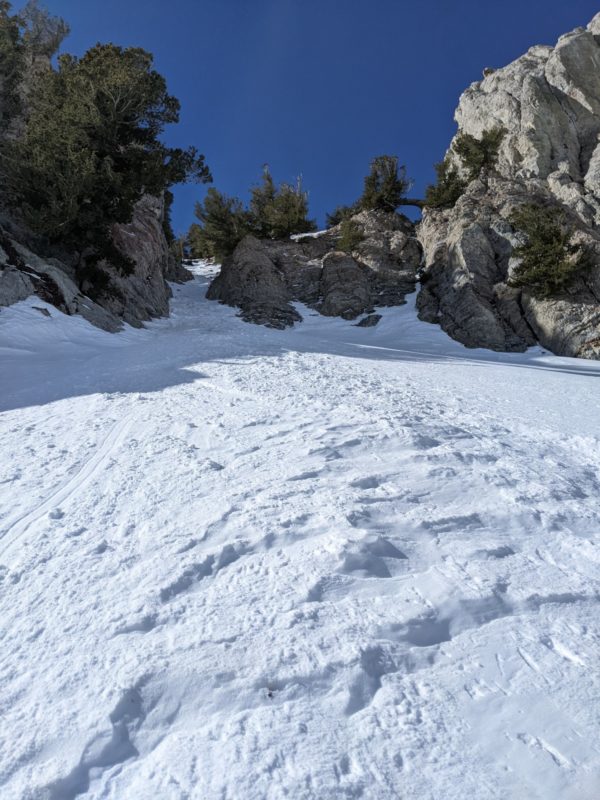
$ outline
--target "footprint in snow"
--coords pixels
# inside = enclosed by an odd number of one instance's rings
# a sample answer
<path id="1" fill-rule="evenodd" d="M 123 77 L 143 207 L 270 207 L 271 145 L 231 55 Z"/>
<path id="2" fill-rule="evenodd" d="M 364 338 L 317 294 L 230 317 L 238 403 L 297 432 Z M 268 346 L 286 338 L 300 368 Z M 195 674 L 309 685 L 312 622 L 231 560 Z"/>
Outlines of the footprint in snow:
<path id="1" fill-rule="evenodd" d="M 68 532 L 66 535 L 69 538 L 77 538 L 87 531 L 87 530 L 88 529 L 83 526 Z"/>

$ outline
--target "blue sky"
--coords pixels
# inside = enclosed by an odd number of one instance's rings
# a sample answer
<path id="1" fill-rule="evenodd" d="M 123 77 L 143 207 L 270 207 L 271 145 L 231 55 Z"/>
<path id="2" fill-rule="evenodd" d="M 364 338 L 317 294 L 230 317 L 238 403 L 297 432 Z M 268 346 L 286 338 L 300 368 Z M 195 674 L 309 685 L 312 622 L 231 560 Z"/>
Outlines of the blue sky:
<path id="1" fill-rule="evenodd" d="M 300 173 L 310 194 L 311 214 L 322 224 L 327 211 L 339 204 L 352 202 L 360 193 L 370 158 L 383 153 L 397 154 L 414 180 L 413 194 L 420 195 L 433 177 L 433 163 L 441 159 L 454 131 L 453 112 L 461 92 L 481 76 L 484 66 L 502 67 L 534 44 L 553 44 L 560 34 L 587 23 L 600 8 L 593 0 L 504 0 L 496 3 L 472 0 L 257 0 L 45 0 L 45 6 L 68 21 L 73 31 L 62 49 L 79 55 L 98 41 L 145 47 L 155 54 L 157 69 L 167 77 L 170 91 L 182 101 L 181 123 L 165 135 L 170 144 L 195 144 L 205 154 L 219 190 L 246 198 L 248 187 L 259 179 L 262 165 L 268 162 L 277 181 L 292 180 Z M 173 223 L 177 231 L 185 230 L 193 219 L 193 203 L 204 195 L 205 187 L 188 186 L 177 189 Z"/>

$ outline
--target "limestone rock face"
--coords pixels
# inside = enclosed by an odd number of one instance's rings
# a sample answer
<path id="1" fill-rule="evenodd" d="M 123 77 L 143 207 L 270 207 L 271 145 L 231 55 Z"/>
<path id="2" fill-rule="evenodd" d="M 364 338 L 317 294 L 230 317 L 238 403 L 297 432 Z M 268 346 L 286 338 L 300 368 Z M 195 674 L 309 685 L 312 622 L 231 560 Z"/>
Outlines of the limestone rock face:
<path id="1" fill-rule="evenodd" d="M 467 346 L 520 351 L 537 342 L 558 354 L 590 358 L 599 358 L 600 311 L 600 14 L 586 28 L 580 28 L 560 38 L 555 47 L 536 46 L 509 66 L 489 72 L 462 95 L 455 117 L 460 131 L 480 138 L 484 131 L 499 125 L 507 130 L 493 175 L 472 182 L 453 210 L 426 209 L 417 232 L 426 257 L 417 305 L 421 319 L 440 324 L 447 333 Z M 561 206 L 580 239 L 597 254 L 598 267 L 558 298 L 538 301 L 525 290 L 510 289 L 511 252 L 518 239 L 508 220 L 513 210 L 524 202 Z M 451 148 L 448 156 L 457 162 Z"/>
<path id="2" fill-rule="evenodd" d="M 371 211 L 360 213 L 353 218 L 363 235 L 363 239 L 351 255 L 337 250 L 340 233 L 339 225 L 317 236 L 296 237 L 288 241 L 260 241 L 249 235 L 240 243 L 231 257 L 224 261 L 220 273 L 210 286 L 207 297 L 240 308 L 242 319 L 280 329 L 302 319 L 292 303 L 298 301 L 310 306 L 323 315 L 354 319 L 378 306 L 399 305 L 405 302 L 405 295 L 415 289 L 416 275 L 421 259 L 421 249 L 411 222 L 400 215 Z"/>

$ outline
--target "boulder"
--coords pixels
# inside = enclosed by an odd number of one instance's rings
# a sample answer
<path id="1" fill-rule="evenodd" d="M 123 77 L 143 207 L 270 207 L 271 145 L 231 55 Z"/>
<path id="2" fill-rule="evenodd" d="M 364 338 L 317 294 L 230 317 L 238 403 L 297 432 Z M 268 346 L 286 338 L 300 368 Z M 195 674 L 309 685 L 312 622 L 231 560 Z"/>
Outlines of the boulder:
<path id="1" fill-rule="evenodd" d="M 378 314 L 369 314 L 357 323 L 357 327 L 365 328 L 369 328 L 374 327 L 378 324 L 382 317 L 382 315 Z"/>
<path id="2" fill-rule="evenodd" d="M 290 303 L 292 297 L 282 271 L 278 268 L 273 259 L 273 254 L 263 243 L 252 236 L 246 236 L 238 246 L 233 254 L 223 263 L 220 273 L 211 284 L 206 297 L 240 308 L 242 318 L 246 321 L 282 329 L 302 319 Z"/>
<path id="3" fill-rule="evenodd" d="M 27 298 L 34 293 L 34 285 L 30 277 L 20 270 L 10 265 L 0 267 L 0 306 L 8 306 Z"/>
<path id="4" fill-rule="evenodd" d="M 33 295 L 55 306 L 66 314 L 79 314 L 96 326 L 112 333 L 123 327 L 121 321 L 82 293 L 70 275 L 70 268 L 56 259 L 45 259 L 41 258 L 24 246 L 11 239 L 5 231 L 0 236 L 0 306 L 7 306 Z"/>
<path id="5" fill-rule="evenodd" d="M 135 266 L 131 275 L 124 276 L 110 265 L 104 265 L 105 270 L 111 277 L 109 290 L 101 293 L 98 300 L 104 308 L 135 327 L 141 327 L 143 321 L 168 314 L 171 294 L 166 278 L 172 268 L 170 251 L 163 229 L 164 204 L 162 199 L 146 195 L 136 205 L 131 223 L 124 225 L 114 225 L 113 230 L 113 240 L 120 251 L 132 260 Z"/>

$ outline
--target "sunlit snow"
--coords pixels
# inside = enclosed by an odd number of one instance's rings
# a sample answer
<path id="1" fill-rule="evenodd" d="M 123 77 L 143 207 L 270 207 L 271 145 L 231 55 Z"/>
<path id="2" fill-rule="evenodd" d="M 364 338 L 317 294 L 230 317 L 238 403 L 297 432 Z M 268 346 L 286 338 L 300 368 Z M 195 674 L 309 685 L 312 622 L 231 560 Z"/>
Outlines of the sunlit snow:
<path id="1" fill-rule="evenodd" d="M 600 527 L 600 364 L 552 356 L 537 348 L 519 356 L 465 349 L 416 317 L 413 298 L 402 309 L 383 309 L 380 325 L 368 330 L 300 308 L 305 322 L 283 333 L 245 324 L 232 309 L 203 299 L 211 267 L 199 264 L 195 281 L 174 289 L 172 317 L 111 336 L 48 306 L 51 317 L 42 316 L 33 298 L 0 312 L 0 670 L 0 795 L 3 799 L 230 800 L 361 798 L 423 800 L 593 800 L 600 795 L 600 684 L 598 532 Z"/>

